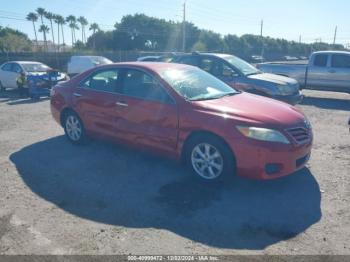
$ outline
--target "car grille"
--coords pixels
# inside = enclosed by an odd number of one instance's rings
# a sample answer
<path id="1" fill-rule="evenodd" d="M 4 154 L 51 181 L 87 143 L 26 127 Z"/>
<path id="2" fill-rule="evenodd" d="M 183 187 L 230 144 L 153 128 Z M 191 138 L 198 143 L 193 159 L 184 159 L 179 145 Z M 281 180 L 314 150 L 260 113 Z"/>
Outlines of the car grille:
<path id="1" fill-rule="evenodd" d="M 294 139 L 294 141 L 298 144 L 304 144 L 308 143 L 311 139 L 312 133 L 311 135 L 311 130 L 305 127 L 296 127 L 294 128 L 290 128 L 285 131 Z"/>

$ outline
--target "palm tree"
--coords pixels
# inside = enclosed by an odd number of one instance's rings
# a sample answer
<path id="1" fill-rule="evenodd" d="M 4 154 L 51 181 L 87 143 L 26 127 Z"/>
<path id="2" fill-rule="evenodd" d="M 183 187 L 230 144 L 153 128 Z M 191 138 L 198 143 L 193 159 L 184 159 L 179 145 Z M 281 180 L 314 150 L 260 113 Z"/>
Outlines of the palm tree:
<path id="1" fill-rule="evenodd" d="M 57 40 L 58 52 L 60 49 L 60 24 L 59 15 L 57 14 L 55 14 L 53 18 L 55 24 L 56 22 L 57 26 Z"/>
<path id="2" fill-rule="evenodd" d="M 85 26 L 88 25 L 88 22 L 86 18 L 82 16 L 81 16 L 76 20 L 81 24 L 82 34 L 82 42 L 85 43 L 86 41 Z"/>
<path id="3" fill-rule="evenodd" d="M 56 24 L 57 22 L 58 26 L 61 26 L 62 39 L 63 45 L 65 45 L 64 32 L 63 26 L 66 22 L 63 16 L 59 15 L 56 15 Z M 59 31 L 58 34 L 59 36 Z"/>
<path id="4" fill-rule="evenodd" d="M 93 31 L 93 47 L 95 50 L 95 37 L 96 39 L 95 33 L 100 30 L 100 29 L 97 23 L 93 23 L 89 26 L 91 27 L 88 29 Z"/>
<path id="5" fill-rule="evenodd" d="M 43 18 L 46 12 L 44 8 L 37 8 L 36 11 L 41 20 L 41 26 L 44 26 Z M 40 30 L 38 31 L 43 33 L 44 43 L 47 50 L 46 32 L 44 29 L 44 31 L 40 31 Z"/>
<path id="6" fill-rule="evenodd" d="M 77 21 L 75 16 L 71 15 L 66 18 L 66 21 L 71 29 L 72 43 L 72 47 L 74 44 L 76 39 L 75 36 L 75 30 L 79 28 L 76 22 Z"/>
<path id="7" fill-rule="evenodd" d="M 28 14 L 26 18 L 27 20 L 32 22 L 33 24 L 34 34 L 35 32 L 36 46 L 38 43 L 37 34 L 36 29 L 35 22 L 37 22 L 38 18 L 37 14 L 33 12 L 32 12 L 28 13 Z"/>
<path id="8" fill-rule="evenodd" d="M 51 27 L 51 31 L 53 43 L 54 46 L 55 44 L 55 40 L 54 35 L 53 24 L 52 22 L 54 18 L 54 14 L 50 12 L 45 12 L 45 15 L 44 13 L 45 18 L 49 20 L 50 22 Z"/>
<path id="9" fill-rule="evenodd" d="M 40 26 L 38 31 L 43 33 L 45 36 L 47 32 L 48 34 L 50 30 L 48 26 L 46 25 L 42 25 Z M 45 43 L 46 50 L 48 50 L 46 39 L 45 41 L 44 39 Z"/>

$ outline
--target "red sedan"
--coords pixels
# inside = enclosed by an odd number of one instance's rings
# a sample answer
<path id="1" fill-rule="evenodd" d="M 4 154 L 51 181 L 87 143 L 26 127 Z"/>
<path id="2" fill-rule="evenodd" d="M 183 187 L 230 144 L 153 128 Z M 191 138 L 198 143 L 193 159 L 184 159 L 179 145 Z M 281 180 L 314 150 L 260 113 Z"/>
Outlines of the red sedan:
<path id="1" fill-rule="evenodd" d="M 312 141 L 312 132 L 310 124 L 304 115 L 295 107 L 271 99 L 237 91 L 206 72 L 192 66 L 166 63 L 139 63 L 135 62 L 106 65 L 92 69 L 64 83 L 58 85 L 52 90 L 51 109 L 54 118 L 64 128 L 67 139 L 76 144 L 82 143 L 89 136 L 109 138 L 117 142 L 151 150 L 186 162 L 195 175 L 206 180 L 217 180 L 234 174 L 257 179 L 272 179 L 290 174 L 304 167 L 310 156 Z"/>

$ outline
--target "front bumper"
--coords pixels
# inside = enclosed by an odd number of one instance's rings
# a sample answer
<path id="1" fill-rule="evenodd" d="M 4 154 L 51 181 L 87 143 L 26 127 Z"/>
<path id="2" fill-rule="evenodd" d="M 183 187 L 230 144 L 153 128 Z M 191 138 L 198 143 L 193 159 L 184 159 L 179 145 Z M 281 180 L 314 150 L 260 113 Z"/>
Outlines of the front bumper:
<path id="1" fill-rule="evenodd" d="M 299 92 L 291 95 L 283 96 L 279 95 L 273 96 L 271 98 L 285 102 L 289 104 L 294 105 L 298 104 L 302 101 L 304 96 L 302 95 L 300 91 Z"/>
<path id="2" fill-rule="evenodd" d="M 304 145 L 289 144 L 289 145 L 259 141 L 243 139 L 240 141 L 235 141 L 230 145 L 236 157 L 237 175 L 254 179 L 267 180 L 278 178 L 289 175 L 303 168 L 309 160 L 311 153 L 312 141 Z"/>

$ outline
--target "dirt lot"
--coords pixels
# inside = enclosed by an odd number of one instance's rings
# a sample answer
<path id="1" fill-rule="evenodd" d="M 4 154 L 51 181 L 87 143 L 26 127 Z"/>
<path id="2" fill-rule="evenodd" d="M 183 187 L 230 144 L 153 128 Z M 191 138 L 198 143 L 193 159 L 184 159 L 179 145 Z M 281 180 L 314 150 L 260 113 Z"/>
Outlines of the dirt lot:
<path id="1" fill-rule="evenodd" d="M 231 184 L 202 185 L 193 181 L 182 167 L 169 160 L 96 140 L 85 146 L 77 147 L 68 143 L 63 135 L 63 130 L 52 120 L 49 110 L 49 101 L 31 102 L 24 99 L 16 99 L 13 93 L 2 94 L 0 101 L 0 254 L 221 254 L 350 254 L 350 135 L 347 121 L 350 116 L 350 95 L 305 91 L 306 98 L 300 107 L 310 119 L 314 129 L 315 139 L 312 157 L 307 168 L 289 177 L 269 182 L 252 181 L 238 178 Z"/>

